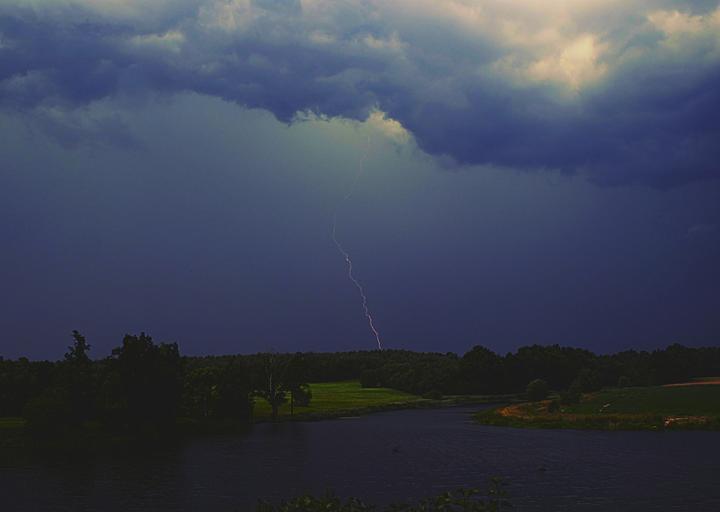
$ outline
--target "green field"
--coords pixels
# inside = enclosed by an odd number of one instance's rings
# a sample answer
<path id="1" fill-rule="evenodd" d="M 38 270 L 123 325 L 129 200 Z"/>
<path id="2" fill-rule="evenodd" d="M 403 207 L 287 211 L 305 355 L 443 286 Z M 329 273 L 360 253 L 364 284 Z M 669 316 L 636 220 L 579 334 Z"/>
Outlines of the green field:
<path id="1" fill-rule="evenodd" d="M 0 430 L 14 430 L 23 429 L 25 421 L 21 418 L 11 417 L 0 417 Z"/>
<path id="2" fill-rule="evenodd" d="M 12 417 L 0 417 L 0 448 L 10 447 L 18 445 L 19 441 L 23 434 L 25 422 L 22 418 Z"/>
<path id="3" fill-rule="evenodd" d="M 475 417 L 480 423 L 501 426 L 540 428 L 561 428 L 623 430 L 705 429 L 720 430 L 720 385 L 697 385 L 678 387 L 647 387 L 615 388 L 585 395 L 579 404 L 562 406 L 555 413 L 548 410 L 551 401 L 513 405 L 480 412 Z"/>
<path id="4" fill-rule="evenodd" d="M 589 414 L 597 412 L 653 414 L 667 416 L 694 415 L 720 415 L 720 386 L 714 385 L 697 385 L 699 386 L 665 387 L 622 388 L 601 391 L 590 396 L 588 400 L 568 408 L 571 413 Z"/>
<path id="5" fill-rule="evenodd" d="M 352 415 L 381 410 L 424 405 L 438 401 L 424 399 L 418 396 L 387 388 L 361 388 L 359 381 L 345 381 L 341 382 L 321 383 L 311 383 L 312 399 L 308 407 L 295 407 L 295 415 L 301 418 L 314 419 Z M 254 410 L 255 419 L 261 421 L 271 419 L 271 407 L 263 399 L 256 399 Z M 280 408 L 279 419 L 288 419 L 290 415 L 290 406 L 288 402 Z"/>

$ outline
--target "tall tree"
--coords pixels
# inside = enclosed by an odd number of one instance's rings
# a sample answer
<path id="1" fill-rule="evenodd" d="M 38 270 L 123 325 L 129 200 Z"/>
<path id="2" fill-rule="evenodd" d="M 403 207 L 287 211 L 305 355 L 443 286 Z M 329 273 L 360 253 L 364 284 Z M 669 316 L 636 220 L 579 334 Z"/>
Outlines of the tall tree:
<path id="1" fill-rule="evenodd" d="M 68 351 L 65 355 L 62 370 L 64 391 L 67 393 L 66 398 L 69 409 L 71 423 L 80 423 L 91 418 L 95 408 L 96 387 L 94 381 L 93 368 L 89 353 L 91 346 L 79 331 L 72 330 L 73 344 L 68 347 Z"/>
<path id="2" fill-rule="evenodd" d="M 182 390 L 182 366 L 178 347 L 176 343 L 154 345 L 151 336 L 142 333 L 138 336 L 125 335 L 122 346 L 113 350 L 113 357 L 110 362 L 112 371 L 109 380 L 113 383 L 110 388 L 118 419 L 137 433 L 157 433 L 160 429 L 173 427 L 178 414 Z"/>
<path id="3" fill-rule="evenodd" d="M 249 421 L 252 417 L 253 404 L 250 381 L 246 367 L 238 362 L 232 362 L 222 367 L 218 373 L 216 402 L 215 401 L 214 413 L 216 417 L 223 419 L 245 420 Z"/>
<path id="4" fill-rule="evenodd" d="M 283 357 L 275 353 L 271 352 L 261 355 L 262 372 L 260 385 L 256 392 L 257 395 L 265 399 L 271 407 L 272 413 L 272 422 L 277 421 L 278 413 L 280 406 L 286 402 L 287 389 L 285 380 L 286 376 L 287 362 Z"/>
<path id="5" fill-rule="evenodd" d="M 477 393 L 488 394 L 497 392 L 503 388 L 503 363 L 502 358 L 492 351 L 480 345 L 474 347 L 463 356 L 460 362 L 461 375 L 466 388 L 473 393 Z"/>
<path id="6" fill-rule="evenodd" d="M 212 367 L 200 367 L 192 370 L 187 373 L 185 382 L 187 399 L 191 415 L 206 418 L 213 416 L 216 402 L 218 397 L 218 372 L 216 368 Z"/>
<path id="7" fill-rule="evenodd" d="M 305 406 L 309 405 L 312 395 L 311 391 L 308 384 L 308 366 L 307 361 L 302 353 L 296 353 L 290 360 L 285 371 L 285 378 L 286 386 L 290 393 L 290 404 L 291 416 L 294 416 L 294 408 L 296 405 L 301 406 Z"/>
<path id="8" fill-rule="evenodd" d="M 67 362 L 86 365 L 90 363 L 90 359 L 88 354 L 92 346 L 87 342 L 85 337 L 77 330 L 72 331 L 73 344 L 68 347 L 68 351 L 64 357 Z"/>

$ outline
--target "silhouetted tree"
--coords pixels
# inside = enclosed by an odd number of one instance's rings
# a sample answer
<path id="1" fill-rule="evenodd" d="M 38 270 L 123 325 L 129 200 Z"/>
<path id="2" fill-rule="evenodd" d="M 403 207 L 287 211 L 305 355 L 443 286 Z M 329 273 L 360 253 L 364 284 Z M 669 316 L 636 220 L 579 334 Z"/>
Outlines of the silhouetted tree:
<path id="1" fill-rule="evenodd" d="M 250 420 L 252 413 L 251 387 L 247 373 L 240 363 L 235 362 L 217 366 L 208 365 L 191 369 L 186 373 L 184 402 L 186 413 L 193 417 L 223 419 Z"/>
<path id="2" fill-rule="evenodd" d="M 302 353 L 296 353 L 287 364 L 285 371 L 285 384 L 290 394 L 290 402 L 291 416 L 294 415 L 294 409 L 295 405 L 302 406 L 308 406 L 312 398 L 312 394 L 308 384 L 307 374 L 308 370 L 306 361 Z"/>
<path id="3" fill-rule="evenodd" d="M 373 388 L 380 387 L 382 378 L 381 374 L 378 370 L 374 369 L 365 369 L 360 375 L 360 383 L 363 388 Z"/>
<path id="4" fill-rule="evenodd" d="M 501 357 L 487 348 L 480 346 L 475 346 L 461 358 L 460 364 L 461 378 L 467 392 L 483 394 L 488 394 L 500 392 L 504 388 L 503 375 L 503 362 Z"/>
<path id="5" fill-rule="evenodd" d="M 218 396 L 218 372 L 216 368 L 212 367 L 201 367 L 189 371 L 186 375 L 186 396 L 191 416 L 198 416 L 206 418 L 211 416 Z"/>
<path id="6" fill-rule="evenodd" d="M 125 335 L 122 346 L 113 350 L 113 356 L 110 361 L 109 390 L 116 418 L 136 433 L 157 433 L 162 428 L 172 428 L 177 417 L 182 389 L 182 369 L 178 347 L 176 343 L 155 345 L 151 337 L 142 332 L 139 336 Z"/>
<path id="7" fill-rule="evenodd" d="M 629 377 L 628 377 L 624 375 L 620 376 L 617 383 L 617 387 L 622 388 L 629 387 L 633 384 L 632 383 Z"/>
<path id="8" fill-rule="evenodd" d="M 26 422 L 26 430 L 34 437 L 43 441 L 58 441 L 71 431 L 72 413 L 65 391 L 61 389 L 46 389 L 40 394 L 29 400 L 23 409 L 22 415 Z"/>
<path id="9" fill-rule="evenodd" d="M 87 342 L 85 337 L 76 330 L 73 330 L 72 335 L 74 342 L 68 347 L 68 351 L 65 355 L 62 367 L 63 380 L 61 393 L 67 393 L 67 400 L 72 423 L 78 424 L 93 417 L 95 412 L 96 390 L 94 379 L 92 362 L 88 354 L 91 347 Z"/>
<path id="10" fill-rule="evenodd" d="M 548 397 L 549 389 L 547 382 L 541 379 L 535 379 L 528 384 L 526 390 L 526 395 L 528 400 L 533 401 L 538 401 L 543 400 Z"/>
<path id="11" fill-rule="evenodd" d="M 272 411 L 272 422 L 277 421 L 278 412 L 281 405 L 286 402 L 287 389 L 285 379 L 285 374 L 287 366 L 287 362 L 279 355 L 275 353 L 265 353 L 260 356 L 262 367 L 261 380 L 256 390 L 256 394 L 266 400 L 270 406 Z"/>
<path id="12" fill-rule="evenodd" d="M 597 391 L 602 388 L 599 377 L 596 372 L 587 368 L 581 369 L 576 378 L 571 385 L 571 388 L 574 387 L 581 393 L 587 393 Z"/>
<path id="13" fill-rule="evenodd" d="M 32 363 L 26 358 L 21 358 L 16 361 L 3 360 L 0 364 L 0 416 L 20 416 L 25 406 L 32 397 L 38 394 L 42 388 L 37 370 L 37 363 Z"/>
<path id="14" fill-rule="evenodd" d="M 652 352 L 650 356 L 651 377 L 653 384 L 661 384 L 683 382 L 688 380 L 693 374 L 693 367 L 699 366 L 694 360 L 695 350 L 676 343 L 667 347 L 665 350 L 656 350 Z"/>
<path id="15" fill-rule="evenodd" d="M 85 337 L 76 330 L 72 331 L 73 344 L 68 347 L 68 351 L 64 357 L 66 362 L 84 365 L 89 365 L 91 361 L 88 354 L 92 346 L 87 342 Z"/>
<path id="16" fill-rule="evenodd" d="M 248 373 L 244 365 L 238 362 L 232 362 L 221 368 L 217 375 L 216 400 L 214 410 L 215 417 L 223 419 L 250 420 L 252 416 L 253 402 L 251 396 L 252 389 Z"/>

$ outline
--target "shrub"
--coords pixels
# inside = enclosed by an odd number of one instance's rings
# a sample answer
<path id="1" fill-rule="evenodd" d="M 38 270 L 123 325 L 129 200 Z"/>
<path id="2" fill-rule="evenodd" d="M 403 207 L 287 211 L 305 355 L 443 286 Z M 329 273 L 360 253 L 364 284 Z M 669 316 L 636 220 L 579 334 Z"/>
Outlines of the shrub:
<path id="1" fill-rule="evenodd" d="M 442 393 L 438 390 L 432 390 L 422 394 L 423 398 L 435 400 L 441 400 L 443 397 Z"/>
<path id="2" fill-rule="evenodd" d="M 283 502 L 277 507 L 265 502 L 260 502 L 257 508 L 257 512 L 367 512 L 374 510 L 374 507 L 367 505 L 356 498 L 351 498 L 346 501 L 339 498 L 331 494 L 329 494 L 322 498 L 317 498 L 309 495 L 296 498 L 286 502 Z"/>
<path id="3" fill-rule="evenodd" d="M 526 395 L 528 400 L 533 401 L 539 401 L 547 398 L 549 391 L 548 385 L 546 381 L 542 379 L 535 379 L 528 384 L 526 390 Z"/>
<path id="4" fill-rule="evenodd" d="M 630 387 L 632 384 L 631 380 L 628 376 L 624 375 L 619 377 L 618 381 L 617 386 L 622 388 L 626 387 Z"/>
<path id="5" fill-rule="evenodd" d="M 505 484 L 500 478 L 492 478 L 488 490 L 485 494 L 476 489 L 463 489 L 453 492 L 446 492 L 437 496 L 424 499 L 417 503 L 409 504 L 394 504 L 382 509 L 365 503 L 356 498 L 350 498 L 345 501 L 330 493 L 321 498 L 310 496 L 304 496 L 283 502 L 277 506 L 261 501 L 258 505 L 257 512 L 366 512 L 382 510 L 389 512 L 495 512 L 509 508 L 511 505 L 507 499 L 507 494 L 504 488 Z"/>
<path id="6" fill-rule="evenodd" d="M 71 412 L 69 403 L 66 397 L 57 392 L 46 392 L 30 400 L 23 409 L 23 416 L 26 421 L 26 431 L 35 437 L 48 440 L 51 440 L 67 433 L 71 420 Z"/>
<path id="7" fill-rule="evenodd" d="M 596 372 L 586 368 L 583 368 L 578 374 L 576 378 L 571 385 L 571 388 L 576 386 L 581 393 L 586 393 L 601 390 L 601 384 Z"/>
<path id="8" fill-rule="evenodd" d="M 299 385 L 296 389 L 292 390 L 293 395 L 294 405 L 298 406 L 302 406 L 306 407 L 309 406 L 312 398 L 312 391 L 308 385 Z"/>
<path id="9" fill-rule="evenodd" d="M 571 386 L 569 390 L 560 394 L 560 403 L 563 405 L 571 405 L 579 403 L 582 395 L 578 386 Z"/>
<path id="10" fill-rule="evenodd" d="M 360 381 L 361 387 L 366 388 L 374 388 L 381 387 L 381 378 L 380 373 L 376 370 L 369 369 L 362 372 L 360 376 Z"/>
<path id="11" fill-rule="evenodd" d="M 552 400 L 548 405 L 547 409 L 549 413 L 555 413 L 560 412 L 560 402 L 557 400 Z"/>

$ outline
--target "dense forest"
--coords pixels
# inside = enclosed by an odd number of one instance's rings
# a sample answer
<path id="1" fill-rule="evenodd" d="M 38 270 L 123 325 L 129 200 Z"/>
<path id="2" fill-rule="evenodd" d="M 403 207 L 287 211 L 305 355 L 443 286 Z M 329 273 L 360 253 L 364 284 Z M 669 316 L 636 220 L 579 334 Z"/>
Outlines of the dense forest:
<path id="1" fill-rule="evenodd" d="M 312 397 L 307 383 L 359 379 L 364 387 L 389 387 L 432 398 L 460 394 L 504 394 L 526 392 L 529 383 L 541 379 L 552 391 L 581 393 L 611 386 L 641 386 L 680 382 L 697 376 L 720 375 L 720 347 L 690 348 L 677 344 L 655 351 L 627 351 L 609 355 L 597 355 L 587 350 L 567 347 L 531 345 L 501 356 L 479 345 L 461 356 L 453 353 L 421 353 L 403 350 L 366 351 L 331 353 L 263 354 L 196 357 L 182 357 L 176 343 L 156 343 L 146 334 L 125 336 L 121 345 L 105 358 L 91 359 L 91 345 L 75 330 L 63 361 L 0 360 L 0 416 L 25 417 L 29 431 L 44 435 L 73 431 L 82 425 L 97 425 L 114 432 L 142 435 L 168 431 L 177 425 L 178 420 L 249 422 L 252 418 L 254 399 L 267 400 L 275 416 L 281 404 L 306 405 Z"/>

